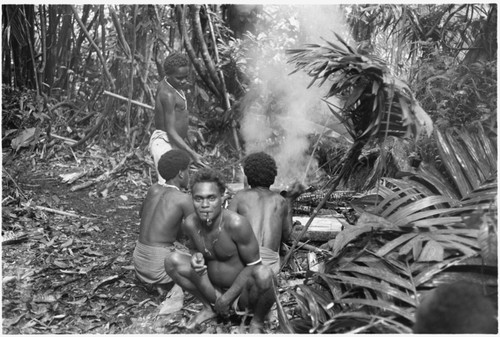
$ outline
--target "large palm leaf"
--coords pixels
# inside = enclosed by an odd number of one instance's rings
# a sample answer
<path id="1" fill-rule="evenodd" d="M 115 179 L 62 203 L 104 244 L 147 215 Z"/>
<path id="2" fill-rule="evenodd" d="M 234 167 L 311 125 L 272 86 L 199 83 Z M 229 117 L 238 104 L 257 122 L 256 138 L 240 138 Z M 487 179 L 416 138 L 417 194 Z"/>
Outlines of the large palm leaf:
<path id="1" fill-rule="evenodd" d="M 326 98 L 335 97 L 343 99 L 343 107 L 336 107 L 328 101 L 332 111 L 345 125 L 354 140 L 360 142 L 375 138 L 414 136 L 419 136 L 423 131 L 429 135 L 432 131 L 432 122 L 427 114 L 423 111 L 406 84 L 392 75 L 386 63 L 377 57 L 361 53 L 348 45 L 340 36 L 336 35 L 340 44 L 326 41 L 326 45 L 309 45 L 304 49 L 287 50 L 291 56 L 288 62 L 296 64 L 296 71 L 304 69 L 312 78 L 311 85 L 317 82 L 322 85 L 328 80 L 331 86 Z"/>
<path id="2" fill-rule="evenodd" d="M 304 317 L 294 319 L 299 327 L 307 326 L 313 331 L 340 332 L 343 326 L 337 324 L 349 317 L 353 328 L 363 328 L 365 332 L 404 332 L 411 329 L 414 312 L 419 303 L 420 294 L 428 287 L 458 279 L 466 279 L 496 287 L 497 252 L 496 165 L 496 145 L 494 140 L 488 137 L 479 124 L 475 124 L 465 129 L 460 130 L 452 129 L 443 134 L 435 132 L 436 140 L 440 141 L 439 152 L 453 180 L 450 184 L 428 163 L 421 166 L 414 176 L 401 179 L 383 178 L 381 184 L 365 196 L 354 201 L 353 205 L 361 215 L 356 226 L 349 226 L 336 237 L 324 274 L 317 273 L 318 281 L 310 287 L 328 289 L 331 297 L 330 310 L 317 314 L 311 310 L 308 314 L 316 317 L 310 321 Z M 370 314 L 401 322 L 404 326 L 390 325 L 380 326 L 380 320 L 375 327 L 373 320 L 369 322 L 360 320 L 363 314 Z M 486 266 L 492 266 L 491 274 L 482 274 L 477 271 L 485 270 Z M 455 185 L 466 183 L 469 188 L 465 189 Z"/>

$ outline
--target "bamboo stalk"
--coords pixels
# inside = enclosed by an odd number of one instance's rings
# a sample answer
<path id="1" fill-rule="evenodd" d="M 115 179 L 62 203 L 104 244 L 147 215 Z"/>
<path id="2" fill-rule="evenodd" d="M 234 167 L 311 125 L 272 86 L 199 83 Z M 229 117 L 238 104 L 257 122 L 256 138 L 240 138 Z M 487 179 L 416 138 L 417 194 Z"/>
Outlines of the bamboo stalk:
<path id="1" fill-rule="evenodd" d="M 223 72 L 221 68 L 219 68 L 219 74 L 221 83 L 221 87 L 224 97 L 224 101 L 226 106 L 226 110 L 229 111 L 231 108 L 231 104 L 229 98 L 229 94 L 228 94 L 224 76 Z M 212 43 L 213 43 L 216 62 L 218 64 L 220 63 L 220 59 L 214 30 L 212 21 L 210 15 L 207 14 L 209 27 L 212 39 Z M 240 160 L 243 157 L 239 140 L 236 128 L 236 124 L 234 119 L 231 124 L 232 132 L 235 143 Z"/>
<path id="2" fill-rule="evenodd" d="M 184 42 L 184 46 L 189 57 L 198 75 L 204 83 L 217 97 L 221 97 L 218 89 L 210 78 L 210 77 L 205 74 L 201 62 L 196 58 L 196 54 L 192 45 L 187 37 L 186 27 L 185 19 L 186 21 L 185 5 L 177 5 L 176 8 L 179 17 L 181 18 L 178 20 L 180 35 Z"/>
<path id="3" fill-rule="evenodd" d="M 74 14 L 75 19 L 78 23 L 80 27 L 80 28 L 86 37 L 90 44 L 96 51 L 96 53 L 98 57 L 102 64 L 103 69 L 107 79 L 109 81 L 113 91 L 115 90 L 115 85 L 113 79 L 106 66 L 106 63 L 102 54 L 99 49 L 99 48 L 95 43 L 93 39 L 90 35 L 81 19 L 75 6 L 71 4 L 71 8 Z"/>
<path id="4" fill-rule="evenodd" d="M 44 211 L 61 215 L 75 217 L 87 219 L 93 219 L 91 218 L 75 214 L 50 208 L 41 206 L 34 206 L 34 208 Z"/>
<path id="5" fill-rule="evenodd" d="M 130 103 L 140 106 L 147 109 L 154 110 L 154 107 L 151 106 L 125 97 L 105 90 L 104 89 L 103 94 L 116 98 L 129 102 L 130 100 Z"/>
<path id="6" fill-rule="evenodd" d="M 71 145 L 77 142 L 76 140 L 57 135 L 58 134 L 51 133 L 50 136 L 57 139 L 62 140 L 67 143 L 71 143 L 68 145 Z"/>
<path id="7" fill-rule="evenodd" d="M 204 61 L 207 72 L 217 88 L 221 87 L 220 79 L 218 78 L 215 66 L 212 59 L 210 55 L 204 38 L 202 29 L 201 24 L 200 17 L 201 5 L 192 5 L 191 7 L 192 11 L 193 31 L 197 39 L 201 49 L 201 54 Z"/>

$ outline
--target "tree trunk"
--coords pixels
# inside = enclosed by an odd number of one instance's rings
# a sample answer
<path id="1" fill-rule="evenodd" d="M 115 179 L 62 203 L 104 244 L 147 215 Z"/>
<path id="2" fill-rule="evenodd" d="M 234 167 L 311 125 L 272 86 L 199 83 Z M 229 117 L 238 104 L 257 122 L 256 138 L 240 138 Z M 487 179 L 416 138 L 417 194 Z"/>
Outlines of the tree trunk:
<path id="1" fill-rule="evenodd" d="M 50 86 L 48 87 L 52 87 L 54 81 L 56 69 L 56 63 L 58 62 L 57 55 L 57 48 L 55 47 L 57 43 L 57 32 L 61 16 L 58 13 L 59 9 L 59 5 L 48 5 L 48 23 L 46 43 L 47 47 L 47 58 L 45 67 L 44 82 Z"/>
<path id="2" fill-rule="evenodd" d="M 56 69 L 56 73 L 58 78 L 55 85 L 55 88 L 68 89 L 67 85 L 68 83 L 68 71 L 71 61 L 71 45 L 73 30 L 73 22 L 71 12 L 71 7 L 66 5 L 67 6 L 61 6 L 60 9 L 62 13 L 62 25 L 57 42 L 57 61 L 58 69 Z"/>

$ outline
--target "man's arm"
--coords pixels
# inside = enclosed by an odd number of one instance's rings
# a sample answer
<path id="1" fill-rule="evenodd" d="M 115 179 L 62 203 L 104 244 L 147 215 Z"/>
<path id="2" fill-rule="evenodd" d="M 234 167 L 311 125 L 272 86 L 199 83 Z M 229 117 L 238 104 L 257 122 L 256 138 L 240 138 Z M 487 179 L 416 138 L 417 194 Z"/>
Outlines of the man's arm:
<path id="1" fill-rule="evenodd" d="M 232 217 L 236 220 L 232 223 L 231 230 L 231 236 L 236 245 L 242 262 L 245 266 L 234 280 L 231 286 L 216 302 L 215 307 L 217 311 L 222 313 L 226 311 L 230 303 L 232 303 L 241 292 L 256 265 L 261 264 L 260 252 L 258 242 L 248 221 L 243 217 L 238 215 L 237 217 Z"/>
<path id="2" fill-rule="evenodd" d="M 159 95 L 159 99 L 161 106 L 161 113 L 163 114 L 164 128 L 167 133 L 169 140 L 173 142 L 178 148 L 187 152 L 193 157 L 197 155 L 187 144 L 178 133 L 175 127 L 176 125 L 175 102 L 175 98 L 172 94 L 168 93 L 162 93 Z"/>
<path id="3" fill-rule="evenodd" d="M 195 211 L 191 196 L 184 193 L 183 194 L 183 201 L 182 203 L 183 215 L 184 213 L 183 217 L 186 218 Z"/>
<path id="4" fill-rule="evenodd" d="M 172 94 L 168 93 L 160 93 L 158 97 L 158 101 L 159 102 L 155 103 L 160 105 L 160 110 L 163 116 L 163 126 L 168 136 L 170 141 L 178 148 L 187 152 L 192 158 L 195 163 L 204 166 L 202 162 L 202 157 L 193 150 L 184 140 L 178 133 L 176 128 L 175 99 Z"/>
<path id="5" fill-rule="evenodd" d="M 285 200 L 284 203 L 283 211 L 284 213 L 282 217 L 283 220 L 282 227 L 281 242 L 286 242 L 289 240 L 292 230 L 293 222 L 293 218 L 292 216 L 293 212 L 291 203 L 287 200 Z"/>

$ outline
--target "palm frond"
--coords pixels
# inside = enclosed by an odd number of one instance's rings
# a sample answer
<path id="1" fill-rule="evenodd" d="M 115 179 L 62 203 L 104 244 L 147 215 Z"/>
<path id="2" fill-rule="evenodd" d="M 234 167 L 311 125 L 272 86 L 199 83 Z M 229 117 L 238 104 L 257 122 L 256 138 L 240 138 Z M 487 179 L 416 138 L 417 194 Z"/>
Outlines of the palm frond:
<path id="1" fill-rule="evenodd" d="M 334 97 L 344 100 L 343 107 L 338 113 L 355 142 L 365 143 L 370 139 L 383 139 L 390 136 L 401 137 L 413 136 L 418 137 L 422 134 L 431 135 L 433 127 L 432 121 L 415 99 L 407 84 L 391 75 L 389 68 L 384 61 L 372 55 L 365 55 L 348 45 L 341 37 L 337 36 L 339 44 L 329 41 L 324 46 L 308 45 L 302 49 L 288 50 L 289 62 L 295 64 L 295 68 L 304 71 L 312 77 L 314 82 L 328 79 L 331 86 L 325 98 Z"/>

